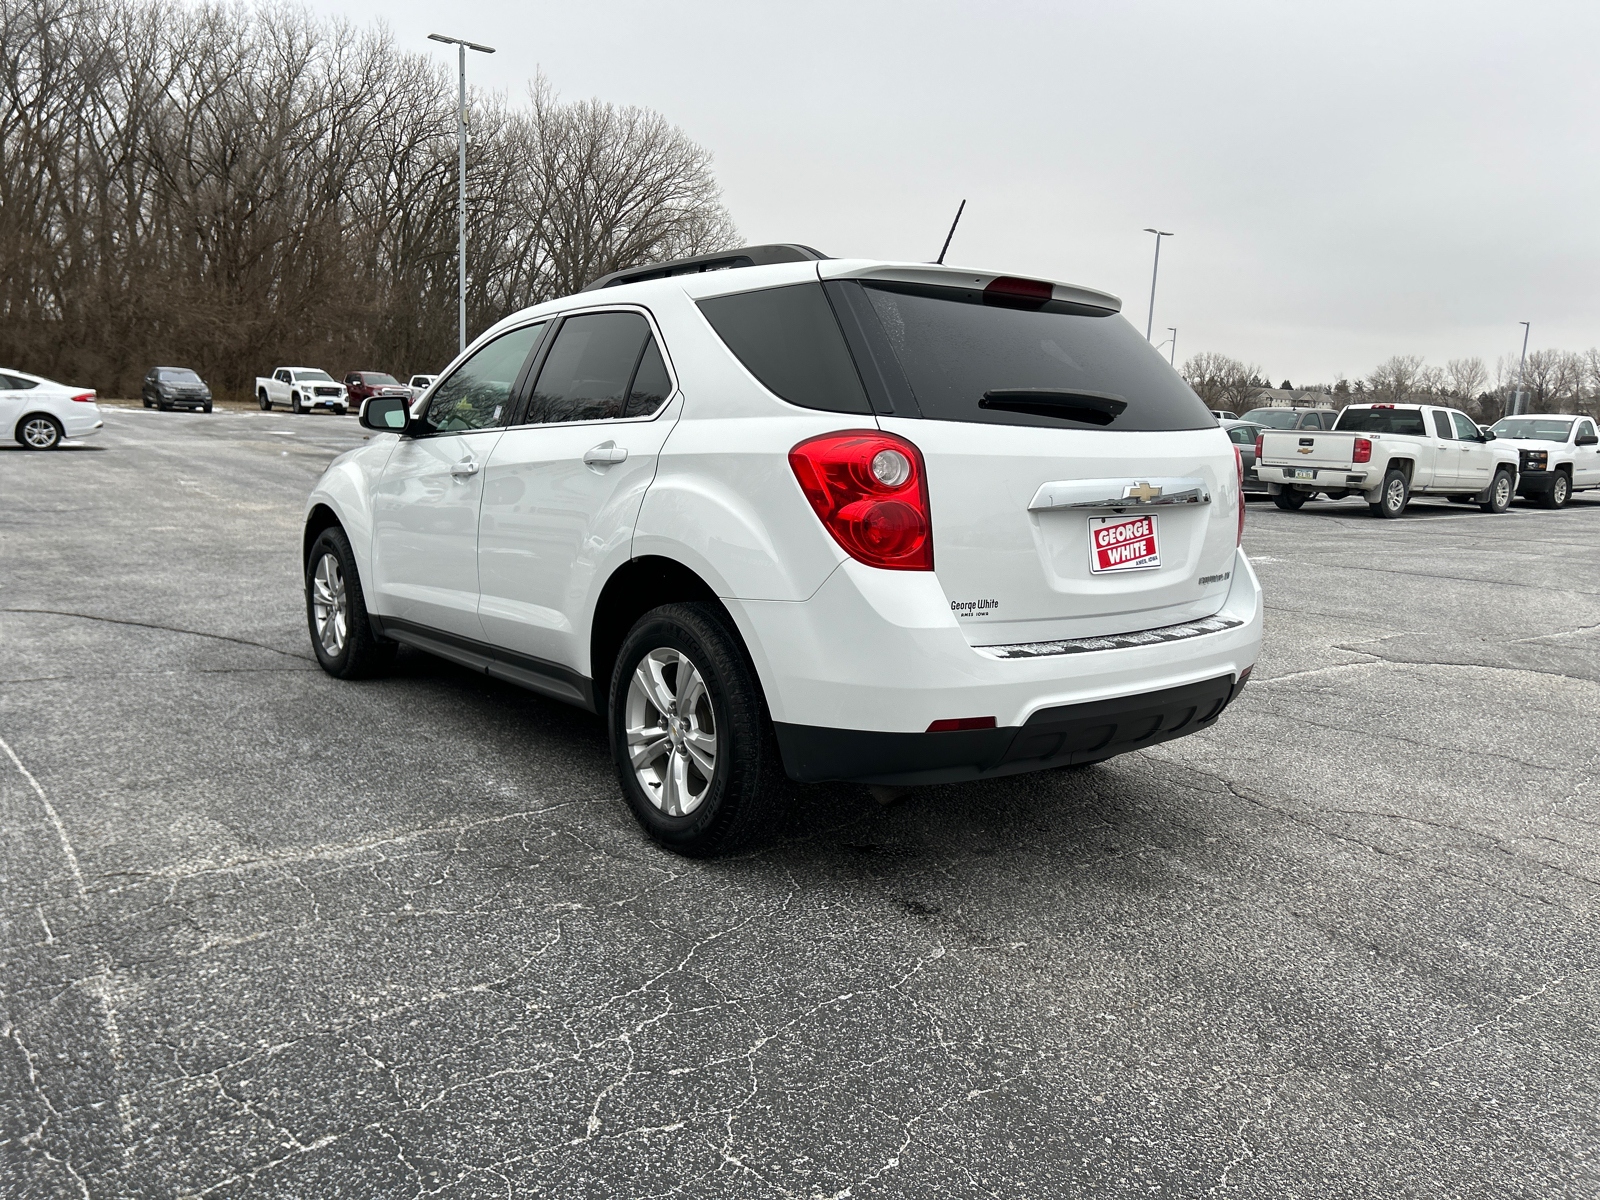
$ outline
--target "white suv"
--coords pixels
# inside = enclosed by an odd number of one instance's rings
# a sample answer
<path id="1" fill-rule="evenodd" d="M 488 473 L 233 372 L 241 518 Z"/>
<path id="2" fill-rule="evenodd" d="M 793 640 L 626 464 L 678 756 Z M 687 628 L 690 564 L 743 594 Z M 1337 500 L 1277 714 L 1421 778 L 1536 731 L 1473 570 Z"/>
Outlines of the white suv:
<path id="1" fill-rule="evenodd" d="M 1240 548 L 1243 506 L 1237 451 L 1197 396 L 1119 314 L 1118 299 L 1086 288 L 936 266 L 828 259 L 805 247 L 768 245 L 623 273 L 503 320 L 474 342 L 415 406 L 377 397 L 363 405 L 361 423 L 387 434 L 333 461 L 309 497 L 304 543 L 308 620 L 318 660 L 340 678 L 373 673 L 402 642 L 602 714 L 626 799 L 654 838 L 681 853 L 714 854 L 744 841 L 762 824 L 779 770 L 795 780 L 901 785 L 959 781 L 1097 761 L 1211 726 L 1245 681 L 1259 650 L 1263 611 L 1257 581 Z"/>

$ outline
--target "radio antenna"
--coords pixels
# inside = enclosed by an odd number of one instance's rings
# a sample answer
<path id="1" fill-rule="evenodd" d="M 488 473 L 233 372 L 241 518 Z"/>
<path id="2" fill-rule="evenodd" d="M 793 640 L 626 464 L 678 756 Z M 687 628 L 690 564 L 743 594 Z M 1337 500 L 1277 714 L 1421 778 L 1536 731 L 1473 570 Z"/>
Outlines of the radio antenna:
<path id="1" fill-rule="evenodd" d="M 939 256 L 935 261 L 937 265 L 942 265 L 957 226 L 964 210 L 966 202 L 964 198 L 960 204 L 944 243 Z"/>

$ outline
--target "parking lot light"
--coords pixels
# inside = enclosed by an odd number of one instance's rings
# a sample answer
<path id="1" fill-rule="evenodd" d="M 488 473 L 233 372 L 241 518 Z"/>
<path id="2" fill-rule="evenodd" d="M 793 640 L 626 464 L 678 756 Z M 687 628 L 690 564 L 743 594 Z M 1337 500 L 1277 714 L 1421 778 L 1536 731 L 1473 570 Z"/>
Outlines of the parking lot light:
<path id="1" fill-rule="evenodd" d="M 1172 231 L 1161 231 L 1152 227 L 1147 227 L 1143 230 L 1156 235 L 1156 240 L 1149 308 L 1149 315 L 1147 321 L 1147 341 L 1151 339 L 1153 332 L 1153 313 L 1156 282 L 1159 265 L 1159 251 L 1161 238 L 1167 236 L 1173 236 Z"/>
<path id="2" fill-rule="evenodd" d="M 464 351 L 466 344 L 466 316 L 465 295 L 466 273 L 465 259 L 466 251 L 466 230 L 465 226 L 466 192 L 465 182 L 467 133 L 466 100 L 466 49 L 471 49 L 488 54 L 496 53 L 494 48 L 472 42 L 435 33 L 427 35 L 430 40 L 457 45 L 459 53 L 458 185 L 459 207 L 458 279 L 458 298 L 459 352 Z"/>

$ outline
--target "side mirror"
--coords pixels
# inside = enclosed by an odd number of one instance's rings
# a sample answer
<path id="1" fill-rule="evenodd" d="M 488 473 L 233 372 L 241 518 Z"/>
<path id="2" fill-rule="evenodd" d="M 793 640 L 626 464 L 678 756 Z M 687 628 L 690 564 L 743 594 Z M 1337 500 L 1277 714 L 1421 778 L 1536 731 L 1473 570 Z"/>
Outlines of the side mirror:
<path id="1" fill-rule="evenodd" d="M 1600 444 L 1600 436 L 1593 434 L 1580 434 L 1575 441 L 1575 446 L 1587 446 Z"/>
<path id="2" fill-rule="evenodd" d="M 1485 429 L 1480 431 L 1482 440 L 1486 442 L 1496 440 L 1498 436 L 1492 429 Z"/>
<path id="3" fill-rule="evenodd" d="M 404 432 L 409 420 L 409 402 L 404 397 L 375 397 L 362 401 L 358 416 L 358 422 L 362 427 L 381 432 Z"/>

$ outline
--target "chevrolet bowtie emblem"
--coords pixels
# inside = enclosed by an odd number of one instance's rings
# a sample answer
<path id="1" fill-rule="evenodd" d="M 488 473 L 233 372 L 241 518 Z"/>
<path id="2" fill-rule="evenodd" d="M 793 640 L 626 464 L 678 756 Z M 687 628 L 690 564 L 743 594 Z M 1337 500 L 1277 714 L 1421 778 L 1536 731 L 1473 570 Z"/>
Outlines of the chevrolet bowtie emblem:
<path id="1" fill-rule="evenodd" d="M 1302 454 L 1309 454 L 1313 452 L 1313 447 L 1299 447 L 1296 451 Z"/>
<path id="2" fill-rule="evenodd" d="M 1125 488 L 1124 498 L 1136 499 L 1141 502 L 1147 502 L 1162 495 L 1162 488 L 1158 486 L 1153 486 L 1146 482 L 1140 482 Z"/>

